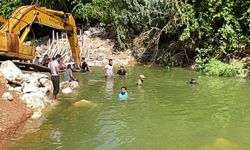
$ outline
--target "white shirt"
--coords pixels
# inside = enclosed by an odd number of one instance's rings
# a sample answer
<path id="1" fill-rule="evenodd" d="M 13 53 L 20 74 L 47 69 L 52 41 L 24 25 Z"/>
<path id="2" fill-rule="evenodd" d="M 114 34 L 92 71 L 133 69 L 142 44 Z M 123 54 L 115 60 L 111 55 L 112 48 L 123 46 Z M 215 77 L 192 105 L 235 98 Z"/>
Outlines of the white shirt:
<path id="1" fill-rule="evenodd" d="M 55 60 L 50 63 L 51 76 L 58 76 L 59 74 L 57 71 L 57 67 L 59 64 L 57 60 Z"/>
<path id="2" fill-rule="evenodd" d="M 112 66 L 108 64 L 108 65 L 105 66 L 106 72 L 106 76 L 111 77 L 113 76 L 113 64 Z"/>

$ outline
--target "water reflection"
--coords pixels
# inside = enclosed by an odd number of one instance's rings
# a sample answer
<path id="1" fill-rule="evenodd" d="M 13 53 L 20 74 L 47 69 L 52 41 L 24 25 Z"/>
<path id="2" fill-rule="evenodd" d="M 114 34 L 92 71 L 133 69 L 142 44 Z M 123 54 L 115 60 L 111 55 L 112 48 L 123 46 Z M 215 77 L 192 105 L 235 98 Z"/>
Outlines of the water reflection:
<path id="1" fill-rule="evenodd" d="M 61 141 L 62 133 L 59 128 L 55 128 L 51 131 L 50 136 L 53 142 L 52 144 L 58 145 L 56 144 L 62 144 Z"/>
<path id="2" fill-rule="evenodd" d="M 114 86 L 114 78 L 107 78 L 106 80 L 105 93 L 105 97 L 106 95 L 107 99 L 111 99 L 113 94 L 114 94 L 114 88 L 113 90 Z"/>
<path id="3" fill-rule="evenodd" d="M 128 118 L 128 114 L 120 107 L 119 103 L 116 103 L 115 106 L 110 106 L 107 111 L 100 113 L 97 119 L 97 122 L 96 126 L 99 130 L 96 136 L 96 140 L 100 143 L 99 144 L 95 149 L 96 150 L 109 150 L 116 149 L 120 146 L 127 143 L 132 143 L 135 139 L 133 133 L 133 131 L 129 125 Z"/>

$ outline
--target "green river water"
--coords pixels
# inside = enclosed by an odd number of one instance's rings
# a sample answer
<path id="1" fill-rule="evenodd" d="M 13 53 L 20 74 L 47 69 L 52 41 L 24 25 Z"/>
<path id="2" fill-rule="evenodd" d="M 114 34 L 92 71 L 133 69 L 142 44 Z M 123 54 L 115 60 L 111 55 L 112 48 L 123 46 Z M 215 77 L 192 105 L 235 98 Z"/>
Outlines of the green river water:
<path id="1" fill-rule="evenodd" d="M 113 80 L 106 80 L 103 76 L 100 68 L 94 68 L 93 72 L 89 74 L 78 73 L 74 75 L 80 80 L 80 87 L 75 93 L 67 95 L 60 93 L 60 104 L 46 115 L 41 126 L 30 133 L 26 134 L 7 149 L 26 150 L 51 150 L 55 149 L 68 150 L 250 150 L 250 84 L 248 80 L 242 79 L 214 77 L 208 77 L 195 72 L 179 68 L 169 70 L 161 68 L 151 68 L 140 66 L 127 68 L 129 75 L 126 79 L 118 77 Z M 122 85 L 127 86 L 129 93 L 129 97 L 127 105 L 118 100 L 117 96 Z M 72 104 L 82 99 L 85 99 L 96 103 L 97 107 L 76 107 Z M 134 84 L 137 82 L 138 76 L 143 73 L 146 77 L 143 87 L 138 87 Z M 192 77 L 198 78 L 199 84 L 194 86 L 186 84 L 186 81 Z"/>

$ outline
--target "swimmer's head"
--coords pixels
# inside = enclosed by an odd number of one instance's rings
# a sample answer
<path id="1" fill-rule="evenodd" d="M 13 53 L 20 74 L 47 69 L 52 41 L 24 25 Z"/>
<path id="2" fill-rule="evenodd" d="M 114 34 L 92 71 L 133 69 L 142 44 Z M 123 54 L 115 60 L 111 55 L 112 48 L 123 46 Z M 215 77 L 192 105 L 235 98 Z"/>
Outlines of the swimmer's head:
<path id="1" fill-rule="evenodd" d="M 142 81 L 143 80 L 145 79 L 145 76 L 141 74 L 139 77 Z"/>
<path id="2" fill-rule="evenodd" d="M 124 86 L 122 87 L 121 88 L 121 93 L 123 94 L 127 92 L 127 88 Z"/>
<path id="3" fill-rule="evenodd" d="M 120 66 L 120 69 L 123 70 L 124 70 L 124 66 Z"/>

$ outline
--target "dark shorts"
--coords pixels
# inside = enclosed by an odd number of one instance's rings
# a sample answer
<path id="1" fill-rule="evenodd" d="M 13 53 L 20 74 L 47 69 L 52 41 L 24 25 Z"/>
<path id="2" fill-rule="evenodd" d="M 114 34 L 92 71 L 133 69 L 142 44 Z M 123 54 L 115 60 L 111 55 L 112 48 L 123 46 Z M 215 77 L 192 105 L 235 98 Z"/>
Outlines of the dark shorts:
<path id="1" fill-rule="evenodd" d="M 60 76 L 51 76 L 51 78 L 53 85 L 53 95 L 56 96 L 59 92 Z"/>

